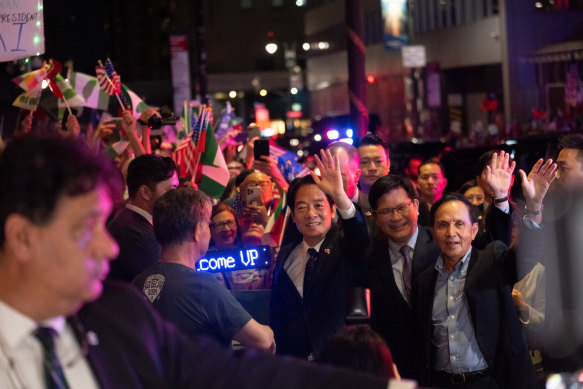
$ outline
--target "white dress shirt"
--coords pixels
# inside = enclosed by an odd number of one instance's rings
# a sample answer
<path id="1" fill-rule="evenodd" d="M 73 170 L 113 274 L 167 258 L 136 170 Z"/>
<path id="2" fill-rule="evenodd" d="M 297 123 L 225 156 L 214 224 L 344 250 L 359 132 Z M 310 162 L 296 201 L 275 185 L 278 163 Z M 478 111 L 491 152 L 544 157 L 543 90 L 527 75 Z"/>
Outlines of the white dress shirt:
<path id="1" fill-rule="evenodd" d="M 395 283 L 404 299 L 410 304 L 411 303 L 408 299 L 407 295 L 405 292 L 405 288 L 402 275 L 403 267 L 403 256 L 400 252 L 401 245 L 394 242 L 389 239 L 389 255 L 392 266 Z M 407 244 L 411 249 L 410 254 L 411 261 L 413 261 L 417 238 L 418 238 L 418 226 Z"/>
<path id="2" fill-rule="evenodd" d="M 0 388 L 14 389 L 45 389 L 43 364 L 44 354 L 40 343 L 33 334 L 35 330 L 39 325 L 33 320 L 0 301 Z M 56 353 L 61 363 L 66 378 L 71 388 L 97 389 L 99 387 L 90 367 L 86 360 L 71 328 L 63 317 L 59 317 L 40 323 L 41 326 L 53 328 L 57 333 L 55 340 Z"/>
<path id="3" fill-rule="evenodd" d="M 125 207 L 137 213 L 142 216 L 147 220 L 148 220 L 150 224 L 153 224 L 153 217 L 150 213 L 145 210 L 134 205 L 128 203 Z"/>
<path id="4" fill-rule="evenodd" d="M 304 241 L 303 241 L 295 247 L 290 253 L 283 266 L 288 275 L 296 287 L 300 295 L 303 299 L 303 289 L 305 269 L 308 258 L 307 250 L 311 247 Z M 347 210 L 336 209 L 342 219 L 346 220 L 355 216 L 356 210 L 354 203 L 351 203 L 351 207 Z M 324 238 L 313 247 L 318 253 L 325 238 Z"/>
<path id="5" fill-rule="evenodd" d="M 305 268 L 309 257 L 307 252 L 310 247 L 305 241 L 303 241 L 293 249 L 284 265 L 284 268 L 297 289 L 300 295 L 303 299 L 303 292 Z M 324 240 L 323 238 L 320 242 L 313 247 L 318 252 Z"/>

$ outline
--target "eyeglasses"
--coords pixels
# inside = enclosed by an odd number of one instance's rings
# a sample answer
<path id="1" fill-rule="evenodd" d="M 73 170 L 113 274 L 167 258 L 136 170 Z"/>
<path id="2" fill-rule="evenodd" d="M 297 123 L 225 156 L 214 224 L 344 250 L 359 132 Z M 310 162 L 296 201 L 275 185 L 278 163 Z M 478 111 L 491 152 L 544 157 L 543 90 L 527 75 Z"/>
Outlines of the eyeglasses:
<path id="1" fill-rule="evenodd" d="M 211 223 L 210 226 L 211 227 L 218 230 L 224 229 L 226 227 L 230 228 L 234 228 L 236 226 L 236 222 L 234 220 L 230 220 L 228 221 L 215 223 Z"/>
<path id="2" fill-rule="evenodd" d="M 406 214 L 409 210 L 410 205 L 411 207 L 412 201 L 411 201 L 406 204 L 402 204 L 397 207 L 392 208 L 388 208 L 375 211 L 379 216 L 383 217 L 387 216 L 392 215 L 394 211 L 395 211 L 400 214 Z"/>

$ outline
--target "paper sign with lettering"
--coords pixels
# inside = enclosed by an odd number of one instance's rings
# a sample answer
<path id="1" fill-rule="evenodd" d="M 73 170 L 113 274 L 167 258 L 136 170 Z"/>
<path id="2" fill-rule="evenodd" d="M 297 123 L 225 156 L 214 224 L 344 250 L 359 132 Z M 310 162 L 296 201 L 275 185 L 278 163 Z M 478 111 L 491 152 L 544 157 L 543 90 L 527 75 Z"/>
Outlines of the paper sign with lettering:
<path id="1" fill-rule="evenodd" d="M 258 268 L 268 268 L 270 259 L 270 250 L 269 246 L 259 246 L 257 247 L 250 247 L 225 250 L 215 250 L 207 252 L 206 256 L 196 263 L 196 271 L 199 271 L 215 273 L 225 271 L 240 270 Z"/>
<path id="2" fill-rule="evenodd" d="M 11 61 L 30 56 L 39 55 L 45 52 L 44 37 L 43 8 L 43 0 L 0 0 L 0 62 Z"/>

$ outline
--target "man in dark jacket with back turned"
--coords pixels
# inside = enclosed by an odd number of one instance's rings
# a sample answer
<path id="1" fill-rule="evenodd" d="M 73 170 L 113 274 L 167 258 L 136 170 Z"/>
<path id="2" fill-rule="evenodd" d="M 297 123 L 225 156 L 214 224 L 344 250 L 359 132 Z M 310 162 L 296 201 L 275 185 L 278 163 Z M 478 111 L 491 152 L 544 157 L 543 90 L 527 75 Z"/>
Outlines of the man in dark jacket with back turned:
<path id="1" fill-rule="evenodd" d="M 120 280 L 130 282 L 141 272 L 158 261 L 160 254 L 160 246 L 156 240 L 152 224 L 152 215 L 154 204 L 158 198 L 169 190 L 174 189 L 178 186 L 178 181 L 175 164 L 170 158 L 149 154 L 137 157 L 130 163 L 126 178 L 129 196 L 129 203 L 118 212 L 114 219 L 108 223 L 107 227 L 109 231 L 119 244 L 120 250 L 118 257 L 112 264 L 108 279 Z"/>

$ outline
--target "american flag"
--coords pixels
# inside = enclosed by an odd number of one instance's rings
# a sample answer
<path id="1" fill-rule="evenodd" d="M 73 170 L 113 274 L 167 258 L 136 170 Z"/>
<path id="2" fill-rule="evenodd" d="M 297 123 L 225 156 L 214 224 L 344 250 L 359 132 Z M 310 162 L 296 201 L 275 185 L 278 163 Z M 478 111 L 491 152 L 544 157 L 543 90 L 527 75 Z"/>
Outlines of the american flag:
<path id="1" fill-rule="evenodd" d="M 131 108 L 132 104 L 128 101 L 124 93 L 121 93 L 121 78 L 116 71 L 110 58 L 107 58 L 105 62 L 105 70 L 108 76 L 113 82 L 116 88 L 117 93 L 122 101 L 123 105 L 127 108 Z"/>
<path id="2" fill-rule="evenodd" d="M 192 115 L 192 126 L 193 130 L 190 137 L 184 139 L 173 153 L 173 158 L 176 164 L 180 166 L 180 176 L 183 177 L 190 175 L 194 181 L 197 177 L 195 170 L 198 155 L 204 151 L 206 134 L 206 126 L 208 122 L 207 119 L 208 114 L 205 108 L 201 106 L 201 113 L 197 121 L 194 115 Z"/>
<path id="3" fill-rule="evenodd" d="M 103 91 L 110 95 L 120 94 L 121 90 L 121 81 L 119 76 L 114 70 L 112 73 L 113 78 L 109 76 L 106 68 L 102 64 L 100 60 L 99 63 L 96 67 L 96 74 L 99 86 Z"/>

